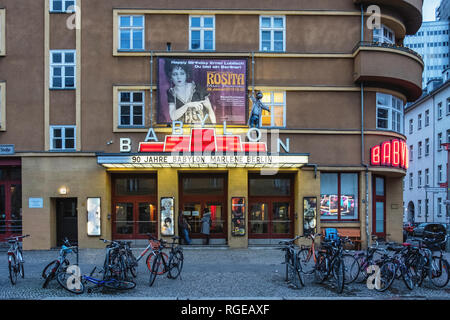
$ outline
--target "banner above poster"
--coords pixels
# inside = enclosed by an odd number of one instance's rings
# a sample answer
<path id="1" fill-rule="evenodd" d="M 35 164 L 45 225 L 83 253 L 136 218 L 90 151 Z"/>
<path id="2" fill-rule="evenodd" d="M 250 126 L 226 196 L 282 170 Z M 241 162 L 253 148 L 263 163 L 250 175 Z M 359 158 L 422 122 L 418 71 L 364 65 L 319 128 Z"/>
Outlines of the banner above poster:
<path id="1" fill-rule="evenodd" d="M 227 124 L 246 125 L 247 105 L 248 101 L 247 92 L 247 59 L 188 59 L 158 58 L 158 65 L 158 123 L 172 123 L 172 121 L 181 121 L 185 124 L 201 123 L 203 121 L 208 124 L 222 123 L 226 120 Z"/>

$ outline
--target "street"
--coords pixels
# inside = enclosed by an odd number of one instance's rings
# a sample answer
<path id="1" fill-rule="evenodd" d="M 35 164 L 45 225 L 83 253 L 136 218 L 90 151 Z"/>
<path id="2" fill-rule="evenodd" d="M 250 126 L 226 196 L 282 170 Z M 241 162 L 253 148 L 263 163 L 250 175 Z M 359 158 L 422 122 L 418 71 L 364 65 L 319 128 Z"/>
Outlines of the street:
<path id="1" fill-rule="evenodd" d="M 331 299 L 450 299 L 450 285 L 442 289 L 436 289 L 426 280 L 422 287 L 409 291 L 401 280 L 396 280 L 387 292 L 381 293 L 368 289 L 366 285 L 355 283 L 345 286 L 343 294 L 337 294 L 331 283 L 318 284 L 314 282 L 314 275 L 307 275 L 305 287 L 298 289 L 291 288 L 284 280 L 283 252 L 274 248 L 224 249 L 192 247 L 185 248 L 184 253 L 185 259 L 181 279 L 171 280 L 166 275 L 158 276 L 152 288 L 148 286 L 149 274 L 144 259 L 139 262 L 137 284 L 133 290 L 122 292 L 104 292 L 98 290 L 80 295 L 75 295 L 66 291 L 60 287 L 56 280 L 52 281 L 47 289 L 42 288 L 43 281 L 41 274 L 44 267 L 58 256 L 58 250 L 40 251 L 25 251 L 25 279 L 19 278 L 15 287 L 10 283 L 5 250 L 0 252 L 4 257 L 0 266 L 0 299 L 135 299 L 189 300 L 218 299 L 222 300 L 235 299 L 262 300 Z M 104 249 L 80 249 L 79 260 L 82 274 L 89 274 L 93 267 L 102 265 L 105 253 Z M 69 256 L 71 263 L 75 263 L 75 255 Z M 134 249 L 135 256 L 143 250 Z"/>

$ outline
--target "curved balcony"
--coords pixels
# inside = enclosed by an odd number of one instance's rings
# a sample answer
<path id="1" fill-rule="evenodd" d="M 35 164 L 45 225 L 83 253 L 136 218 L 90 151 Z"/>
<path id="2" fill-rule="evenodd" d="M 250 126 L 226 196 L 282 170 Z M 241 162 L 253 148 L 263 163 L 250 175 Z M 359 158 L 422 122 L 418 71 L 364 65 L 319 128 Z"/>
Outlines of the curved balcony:
<path id="1" fill-rule="evenodd" d="M 372 86 L 392 89 L 400 92 L 404 94 L 409 102 L 417 100 L 422 94 L 422 75 L 424 67 L 423 61 L 420 55 L 408 48 L 383 43 L 361 42 L 354 48 L 354 73 L 353 75 L 354 81 L 358 83 L 363 82 L 368 86 Z"/>
<path id="2" fill-rule="evenodd" d="M 391 8 L 401 16 L 407 30 L 408 35 L 414 34 L 420 29 L 422 22 L 422 12 L 423 0 L 353 0 L 354 4 L 373 5 L 380 5 L 382 12 L 384 7 Z"/>

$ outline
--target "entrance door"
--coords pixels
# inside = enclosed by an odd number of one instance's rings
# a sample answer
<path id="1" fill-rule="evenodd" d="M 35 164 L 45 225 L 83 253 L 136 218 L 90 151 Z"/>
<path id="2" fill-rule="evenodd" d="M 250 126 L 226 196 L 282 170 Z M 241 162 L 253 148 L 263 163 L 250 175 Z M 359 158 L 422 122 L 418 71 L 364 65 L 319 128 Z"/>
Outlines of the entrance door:
<path id="1" fill-rule="evenodd" d="M 292 176 L 286 175 L 278 175 L 274 177 L 266 177 L 252 174 L 249 178 L 249 237 L 262 239 L 267 238 L 273 239 L 280 238 L 292 238 L 294 230 L 294 216 L 293 207 L 294 201 L 292 196 L 293 184 Z"/>
<path id="2" fill-rule="evenodd" d="M 386 239 L 386 204 L 385 181 L 385 177 L 374 176 L 373 181 L 373 208 L 372 225 L 373 229 L 372 230 L 372 234 L 382 239 Z"/>
<path id="3" fill-rule="evenodd" d="M 112 191 L 112 217 L 113 239 L 146 239 L 148 233 L 152 234 L 154 237 L 158 237 L 157 218 L 157 209 L 156 176 L 147 174 L 121 174 L 112 176 L 113 193 Z"/>
<path id="4" fill-rule="evenodd" d="M 224 174 L 184 174 L 179 177 L 180 189 L 180 211 L 186 218 L 191 227 L 191 237 L 194 239 L 204 237 L 201 233 L 201 221 L 205 207 L 210 209 L 212 222 L 210 232 L 211 239 L 221 239 L 226 242 L 227 236 L 227 176 Z"/>
<path id="5" fill-rule="evenodd" d="M 0 240 L 16 235 L 21 235 L 22 231 L 22 192 L 20 176 L 20 168 L 14 168 L 12 169 L 0 169 Z"/>
<path id="6" fill-rule="evenodd" d="M 78 243 L 77 206 L 77 198 L 65 198 L 63 199 L 56 199 L 56 211 L 57 233 L 57 246 L 61 246 L 63 244 L 63 240 L 67 237 L 71 244 L 74 245 Z"/>

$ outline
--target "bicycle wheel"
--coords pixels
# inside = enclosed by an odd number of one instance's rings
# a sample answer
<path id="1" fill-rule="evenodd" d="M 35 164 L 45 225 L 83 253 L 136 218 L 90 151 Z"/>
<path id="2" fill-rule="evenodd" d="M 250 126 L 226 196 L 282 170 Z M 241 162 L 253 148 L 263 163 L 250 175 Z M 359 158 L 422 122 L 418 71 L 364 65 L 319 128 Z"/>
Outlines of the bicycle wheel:
<path id="1" fill-rule="evenodd" d="M 151 252 L 147 257 L 146 261 L 147 267 L 150 272 L 152 272 L 152 267 L 157 255 L 155 252 Z M 164 252 L 159 253 L 164 256 L 166 261 L 170 260 L 169 259 L 168 255 Z M 164 273 L 164 272 L 157 274 L 160 275 Z"/>
<path id="2" fill-rule="evenodd" d="M 127 265 L 128 269 L 133 277 L 136 278 L 137 276 L 137 266 L 138 264 L 136 259 L 132 253 L 131 252 L 127 254 Z"/>
<path id="3" fill-rule="evenodd" d="M 360 271 L 360 267 L 358 262 L 356 258 L 353 255 L 349 254 L 343 254 L 342 259 L 344 264 L 345 276 L 344 281 L 345 279 L 345 284 L 349 284 L 355 281 L 358 277 Z"/>
<path id="4" fill-rule="evenodd" d="M 60 264 L 58 260 L 54 260 L 45 267 L 42 273 L 42 276 L 45 280 L 43 286 L 43 288 L 47 288 L 47 287 L 51 280 L 52 280 L 55 278 L 56 272 L 58 269 Z"/>
<path id="5" fill-rule="evenodd" d="M 184 258 L 183 256 L 183 252 L 180 250 L 176 250 L 174 254 L 170 256 L 169 265 L 169 278 L 174 279 L 175 279 L 180 275 L 183 265 Z"/>
<path id="6" fill-rule="evenodd" d="M 108 288 L 110 289 L 119 290 L 127 290 L 132 289 L 136 287 L 136 283 L 132 281 L 123 280 L 111 279 L 112 280 L 107 280 L 103 285 Z"/>
<path id="7" fill-rule="evenodd" d="M 298 256 L 301 264 L 301 268 L 302 272 L 306 274 L 310 274 L 314 273 L 315 267 L 315 263 L 314 259 L 313 254 L 310 248 L 303 248 L 305 249 L 301 249 L 298 253 Z"/>
<path id="8" fill-rule="evenodd" d="M 15 285 L 17 281 L 17 272 L 16 259 L 14 255 L 9 255 L 8 258 L 8 262 L 9 274 L 10 280 L 13 285 Z"/>
<path id="9" fill-rule="evenodd" d="M 84 293 L 85 289 L 83 282 L 80 277 L 76 277 L 73 273 L 67 272 L 67 270 L 61 270 L 61 272 L 58 272 L 57 276 L 57 280 L 60 285 L 66 290 L 72 293 L 76 294 L 80 294 Z"/>
<path id="10" fill-rule="evenodd" d="M 378 275 L 375 276 L 379 278 L 376 280 L 379 280 L 375 286 L 375 290 L 379 292 L 383 292 L 387 290 L 392 284 L 396 276 L 396 264 L 391 261 L 386 261 L 380 266 Z"/>
<path id="11" fill-rule="evenodd" d="M 316 282 L 321 283 L 322 283 L 326 280 L 328 276 L 328 272 L 327 267 L 329 262 L 327 261 L 328 259 L 325 253 L 319 253 L 318 254 L 315 267 L 315 276 Z"/>
<path id="12" fill-rule="evenodd" d="M 292 262 L 288 263 L 287 267 L 288 271 L 288 275 L 289 283 L 290 283 L 297 289 L 298 289 L 304 285 L 303 279 L 302 278 L 301 273 L 292 261 Z"/>
<path id="13" fill-rule="evenodd" d="M 409 290 L 413 290 L 415 285 L 414 281 L 412 268 L 409 268 L 405 265 L 403 265 L 402 276 L 403 280 L 405 284 Z"/>
<path id="14" fill-rule="evenodd" d="M 333 265 L 333 277 L 335 278 L 337 291 L 339 294 L 343 292 L 344 285 L 345 281 L 345 269 L 344 262 L 342 258 L 337 257 Z"/>
<path id="15" fill-rule="evenodd" d="M 430 264 L 429 273 L 428 275 L 433 285 L 438 288 L 442 288 L 446 286 L 448 284 L 449 280 L 449 265 L 447 261 L 443 258 L 435 256 L 434 256 Z"/>
<path id="16" fill-rule="evenodd" d="M 157 275 L 165 273 L 164 266 L 164 258 L 162 254 L 157 254 L 155 259 L 152 265 L 152 269 L 150 273 L 150 278 L 149 285 L 152 286 L 155 280 Z"/>
<path id="17" fill-rule="evenodd" d="M 24 269 L 23 256 L 21 251 L 19 249 L 17 257 L 17 263 L 18 271 L 22 278 L 24 278 L 25 274 L 24 273 Z"/>

